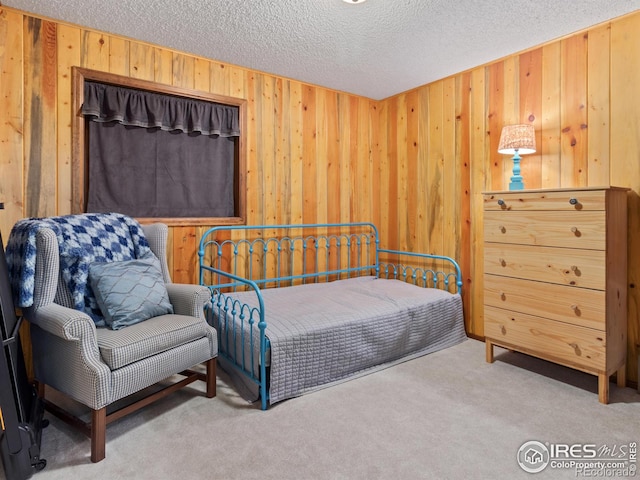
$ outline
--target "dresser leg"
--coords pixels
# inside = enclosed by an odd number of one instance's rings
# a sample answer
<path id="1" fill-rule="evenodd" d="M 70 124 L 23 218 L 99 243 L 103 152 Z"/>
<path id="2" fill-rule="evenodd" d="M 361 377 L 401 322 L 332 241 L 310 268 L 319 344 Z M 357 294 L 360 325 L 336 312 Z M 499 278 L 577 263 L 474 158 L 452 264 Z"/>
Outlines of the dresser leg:
<path id="1" fill-rule="evenodd" d="M 626 387 L 626 366 L 624 363 L 617 371 L 617 385 L 622 388 Z"/>
<path id="2" fill-rule="evenodd" d="M 605 373 L 601 374 L 598 374 L 598 385 L 599 401 L 604 404 L 608 404 L 609 396 L 609 376 Z"/>
<path id="3" fill-rule="evenodd" d="M 486 351 L 486 362 L 489 363 L 493 363 L 494 359 L 493 352 L 493 346 L 492 342 L 487 339 L 485 339 Z"/>

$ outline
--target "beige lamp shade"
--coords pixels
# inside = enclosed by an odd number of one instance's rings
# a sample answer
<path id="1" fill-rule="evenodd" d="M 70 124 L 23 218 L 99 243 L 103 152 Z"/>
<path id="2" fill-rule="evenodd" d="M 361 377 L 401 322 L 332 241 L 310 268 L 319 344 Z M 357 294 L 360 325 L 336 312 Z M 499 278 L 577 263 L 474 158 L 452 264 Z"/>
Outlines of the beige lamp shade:
<path id="1" fill-rule="evenodd" d="M 534 126 L 530 124 L 520 124 L 518 125 L 508 125 L 503 127 L 500 138 L 498 152 L 502 154 L 515 154 L 517 150 L 517 154 L 528 154 L 535 153 L 536 149 L 535 133 Z"/>

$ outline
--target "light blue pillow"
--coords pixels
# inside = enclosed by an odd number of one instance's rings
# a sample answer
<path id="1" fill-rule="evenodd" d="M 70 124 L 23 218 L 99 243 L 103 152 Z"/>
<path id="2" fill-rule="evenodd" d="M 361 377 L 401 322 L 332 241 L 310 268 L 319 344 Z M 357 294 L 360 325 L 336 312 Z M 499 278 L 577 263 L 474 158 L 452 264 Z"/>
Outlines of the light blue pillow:
<path id="1" fill-rule="evenodd" d="M 159 260 L 153 254 L 140 259 L 103 263 L 92 263 L 89 267 L 89 281 L 95 297 L 107 324 L 111 329 L 116 330 L 135 324 L 156 316 L 174 313 L 163 279 Z"/>

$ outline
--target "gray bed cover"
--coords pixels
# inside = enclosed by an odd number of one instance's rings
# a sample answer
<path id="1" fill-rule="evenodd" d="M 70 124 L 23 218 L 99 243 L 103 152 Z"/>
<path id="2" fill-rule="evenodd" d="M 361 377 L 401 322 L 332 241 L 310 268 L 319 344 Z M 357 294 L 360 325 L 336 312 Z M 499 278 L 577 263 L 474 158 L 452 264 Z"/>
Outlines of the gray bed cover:
<path id="1" fill-rule="evenodd" d="M 366 276 L 330 282 L 261 290 L 264 299 L 267 327 L 266 332 L 271 344 L 270 404 L 359 376 L 460 343 L 466 339 L 464 327 L 461 296 L 437 289 L 420 287 L 396 280 L 389 280 Z M 256 295 L 251 291 L 230 295 L 257 307 Z"/>

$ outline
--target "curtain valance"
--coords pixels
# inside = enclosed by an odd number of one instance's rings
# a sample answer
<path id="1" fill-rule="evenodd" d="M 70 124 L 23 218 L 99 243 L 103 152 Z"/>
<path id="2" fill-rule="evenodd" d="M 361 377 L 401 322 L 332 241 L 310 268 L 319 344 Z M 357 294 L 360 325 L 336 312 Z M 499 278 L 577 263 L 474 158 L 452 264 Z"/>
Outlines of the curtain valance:
<path id="1" fill-rule="evenodd" d="M 101 83 L 84 81 L 84 102 L 82 106 L 82 113 L 97 122 L 105 123 L 114 121 L 126 126 L 136 126 L 148 128 L 159 128 L 165 131 L 180 131 L 186 133 L 225 137 L 236 137 L 240 136 L 238 107 L 224 105 L 216 103 L 133 89 Z"/>

